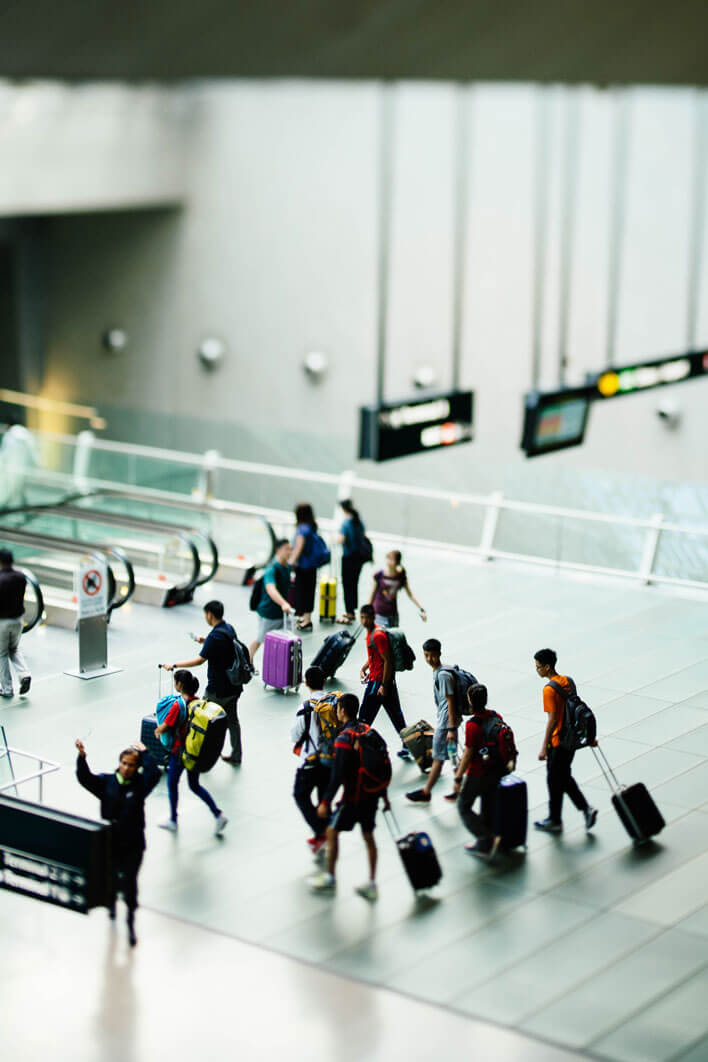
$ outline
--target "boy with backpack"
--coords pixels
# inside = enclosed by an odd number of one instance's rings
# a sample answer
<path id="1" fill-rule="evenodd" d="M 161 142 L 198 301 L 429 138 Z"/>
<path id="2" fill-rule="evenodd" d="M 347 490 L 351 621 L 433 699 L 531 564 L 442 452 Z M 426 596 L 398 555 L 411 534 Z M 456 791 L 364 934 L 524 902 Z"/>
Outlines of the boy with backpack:
<path id="1" fill-rule="evenodd" d="M 337 706 L 337 714 L 341 727 L 334 744 L 335 757 L 330 784 L 317 812 L 322 821 L 330 820 L 327 829 L 327 870 L 308 881 L 315 890 L 333 893 L 336 887 L 335 871 L 338 855 L 338 833 L 351 831 L 359 823 L 368 855 L 369 881 L 356 888 L 356 892 L 371 902 L 379 897 L 376 883 L 377 849 L 374 838 L 375 820 L 379 796 L 383 796 L 384 806 L 388 808 L 387 788 L 391 778 L 391 767 L 385 743 L 378 733 L 362 722 L 357 721 L 358 699 L 354 694 L 342 694 Z M 342 798 L 330 819 L 331 805 L 340 787 L 344 787 Z"/>
<path id="2" fill-rule="evenodd" d="M 478 838 L 476 843 L 465 845 L 466 850 L 486 861 L 493 860 L 502 839 L 493 832 L 497 788 L 502 777 L 514 769 L 516 757 L 513 735 L 500 716 L 487 708 L 488 695 L 487 688 L 481 684 L 473 684 L 468 691 L 468 701 L 473 715 L 465 727 L 465 748 L 455 776 L 455 787 L 459 794 L 457 801 L 459 814 L 465 827 Z M 481 813 L 473 812 L 472 807 L 479 796 L 481 803 Z"/>
<path id="3" fill-rule="evenodd" d="M 400 703 L 388 633 L 375 625 L 375 615 L 373 605 L 364 605 L 360 610 L 360 622 L 366 633 L 367 660 L 360 670 L 361 681 L 366 684 L 359 713 L 360 720 L 368 725 L 372 725 L 380 708 L 384 707 L 394 727 L 399 734 L 406 726 Z M 396 754 L 402 759 L 410 759 L 410 754 L 404 745 Z"/>
<path id="4" fill-rule="evenodd" d="M 325 677 L 320 667 L 312 666 L 306 670 L 304 678 L 309 696 L 298 711 L 290 734 L 295 753 L 299 758 L 294 784 L 293 795 L 296 804 L 313 832 L 313 836 L 308 839 L 313 855 L 317 855 L 326 843 L 326 823 L 317 814 L 317 805 L 313 804 L 312 795 L 316 789 L 319 804 L 324 798 L 331 776 L 335 738 L 339 726 L 336 708 L 340 693 L 326 694 L 324 690 Z"/>
<path id="5" fill-rule="evenodd" d="M 563 798 L 566 793 L 575 806 L 584 816 L 586 830 L 590 831 L 596 823 L 598 810 L 590 806 L 571 773 L 572 762 L 575 750 L 571 742 L 563 741 L 566 710 L 566 700 L 575 690 L 572 680 L 556 672 L 557 654 L 552 649 L 541 649 L 534 656 L 537 675 L 547 680 L 543 690 L 543 707 L 548 719 L 538 759 L 547 763 L 547 784 L 549 795 L 549 809 L 547 818 L 534 822 L 535 829 L 558 835 L 562 830 L 562 808 Z"/>
<path id="6" fill-rule="evenodd" d="M 457 701 L 458 683 L 462 684 L 463 679 L 458 676 L 467 676 L 466 672 L 443 666 L 441 660 L 441 644 L 438 639 L 430 638 L 422 646 L 426 663 L 433 669 L 434 675 L 433 691 L 437 713 L 436 727 L 433 738 L 432 765 L 425 784 L 422 788 L 406 793 L 406 798 L 412 802 L 430 802 L 432 790 L 440 777 L 444 763 L 457 755 L 458 731 L 461 720 L 461 711 Z M 446 799 L 456 800 L 456 793 L 447 794 Z"/>

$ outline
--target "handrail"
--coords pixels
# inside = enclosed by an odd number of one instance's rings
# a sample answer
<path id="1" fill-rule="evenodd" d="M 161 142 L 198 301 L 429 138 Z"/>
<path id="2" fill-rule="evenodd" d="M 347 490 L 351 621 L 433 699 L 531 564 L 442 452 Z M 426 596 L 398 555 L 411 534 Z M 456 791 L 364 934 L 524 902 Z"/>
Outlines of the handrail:
<path id="1" fill-rule="evenodd" d="M 20 545 L 30 545 L 45 549 L 82 555 L 89 555 L 101 563 L 106 563 L 109 587 L 108 613 L 124 605 L 131 596 L 135 588 L 134 572 L 131 563 L 122 551 L 117 548 L 55 536 L 22 528 L 14 528 L 0 525 L 0 537 Z M 117 558 L 126 568 L 128 589 L 124 595 L 116 596 L 117 585 L 113 571 L 107 559 L 111 555 Z"/>
<path id="2" fill-rule="evenodd" d="M 206 533 L 197 528 L 183 528 L 178 525 L 133 515 L 91 510 L 72 504 L 73 501 L 92 496 L 84 493 L 78 493 L 68 497 L 60 502 L 28 508 L 22 511 L 34 511 L 39 510 L 57 515 L 65 515 L 75 519 L 81 519 L 98 524 L 105 524 L 133 529 L 142 529 L 149 533 L 156 531 L 179 537 L 181 541 L 189 544 L 193 559 L 196 555 L 196 574 L 195 581 L 185 589 L 191 590 L 211 580 L 217 572 L 219 563 L 218 550 L 212 538 Z M 206 544 L 210 557 L 210 563 L 206 575 L 201 576 L 202 560 L 191 536 L 199 537 Z"/>
<path id="3" fill-rule="evenodd" d="M 708 540 L 708 526 L 680 523 L 661 514 L 640 517 L 508 499 L 500 492 L 473 494 L 431 487 L 422 487 L 359 477 L 349 470 L 338 474 L 309 471 L 224 458 L 214 452 L 202 455 L 93 438 L 88 434 L 88 453 L 92 449 L 118 454 L 149 458 L 200 469 L 208 482 L 211 471 L 219 469 L 335 486 L 338 498 L 348 497 L 355 489 L 441 502 L 450 505 L 474 505 L 485 510 L 480 544 L 432 541 L 397 535 L 397 539 L 409 545 L 424 544 L 428 547 L 467 553 L 487 559 L 497 558 L 519 560 L 566 570 L 605 574 L 666 585 L 708 589 L 708 581 L 660 574 L 654 571 L 661 535 L 665 533 L 700 536 Z M 629 569 L 607 567 L 525 553 L 516 553 L 498 549 L 495 543 L 499 518 L 502 512 L 514 512 L 563 520 L 581 521 L 591 525 L 634 529 L 645 533 L 639 568 Z M 285 522 L 285 514 L 265 506 L 243 506 L 242 510 Z M 55 433 L 41 433 L 42 437 L 76 447 L 76 438 L 70 435 Z M 390 540 L 391 532 L 370 532 L 371 539 L 381 538 Z M 234 504 L 211 501 L 214 507 Z M 91 482 L 90 477 L 77 476 L 78 481 Z M 331 522 L 320 520 L 322 528 Z M 93 480 L 96 486 L 106 481 Z"/>
<path id="4" fill-rule="evenodd" d="M 25 568 L 20 568 L 27 581 L 32 587 L 34 591 L 37 603 L 37 614 L 34 620 L 30 623 L 24 622 L 22 634 L 25 634 L 32 630 L 41 620 L 44 610 L 44 599 L 40 584 L 30 570 Z"/>

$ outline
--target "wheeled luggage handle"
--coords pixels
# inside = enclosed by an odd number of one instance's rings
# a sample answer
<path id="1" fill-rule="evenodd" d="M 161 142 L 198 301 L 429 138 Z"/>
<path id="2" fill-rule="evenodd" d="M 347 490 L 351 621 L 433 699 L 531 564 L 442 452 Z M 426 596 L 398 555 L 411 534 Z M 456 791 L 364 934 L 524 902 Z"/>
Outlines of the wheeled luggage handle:
<path id="1" fill-rule="evenodd" d="M 604 777 L 613 795 L 619 800 L 632 827 L 635 833 L 637 840 L 647 840 L 643 832 L 640 828 L 628 804 L 623 795 L 623 787 L 619 781 L 604 752 L 598 744 L 591 747 L 595 756 L 596 761 L 600 767 Z"/>
<path id="2" fill-rule="evenodd" d="M 383 816 L 388 828 L 390 834 L 395 844 L 401 836 L 400 827 L 393 811 L 392 805 L 389 803 L 388 807 L 383 809 Z"/>

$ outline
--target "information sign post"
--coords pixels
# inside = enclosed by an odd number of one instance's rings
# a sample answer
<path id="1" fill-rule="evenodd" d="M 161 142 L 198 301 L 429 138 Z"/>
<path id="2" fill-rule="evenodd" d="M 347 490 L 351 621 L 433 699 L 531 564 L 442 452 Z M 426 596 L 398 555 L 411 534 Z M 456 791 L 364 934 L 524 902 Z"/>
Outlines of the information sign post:
<path id="1" fill-rule="evenodd" d="M 108 568 L 101 556 L 89 555 L 82 558 L 75 574 L 75 593 L 77 604 L 77 628 L 79 643 L 79 669 L 67 671 L 67 674 L 86 680 L 118 672 L 120 668 L 108 667 L 107 625 L 108 621 Z"/>

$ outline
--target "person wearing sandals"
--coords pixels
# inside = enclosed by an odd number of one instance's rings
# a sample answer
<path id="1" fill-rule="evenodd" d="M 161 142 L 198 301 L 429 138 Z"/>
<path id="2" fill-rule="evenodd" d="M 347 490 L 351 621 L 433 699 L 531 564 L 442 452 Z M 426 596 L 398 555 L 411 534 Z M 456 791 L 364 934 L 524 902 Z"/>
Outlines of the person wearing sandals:
<path id="1" fill-rule="evenodd" d="M 296 630 L 303 632 L 311 632 L 317 577 L 317 569 L 329 560 L 329 554 L 323 541 L 319 535 L 313 510 L 311 505 L 303 503 L 295 507 L 295 515 L 297 523 L 290 563 L 295 570 L 294 601 L 294 609 L 297 617 Z"/>
<path id="2" fill-rule="evenodd" d="M 341 573 L 345 610 L 337 622 L 341 624 L 350 625 L 355 621 L 358 604 L 358 584 L 361 571 L 369 556 L 365 534 L 365 526 L 351 500 L 345 500 L 338 503 L 346 516 L 334 540 L 342 545 Z"/>
<path id="3" fill-rule="evenodd" d="M 397 603 L 397 595 L 403 588 L 418 609 L 422 620 L 427 621 L 427 613 L 411 590 L 406 571 L 402 564 L 402 553 L 397 550 L 392 550 L 386 555 L 384 568 L 374 574 L 369 603 L 374 609 L 376 626 L 384 628 L 397 627 L 399 623 Z"/>

